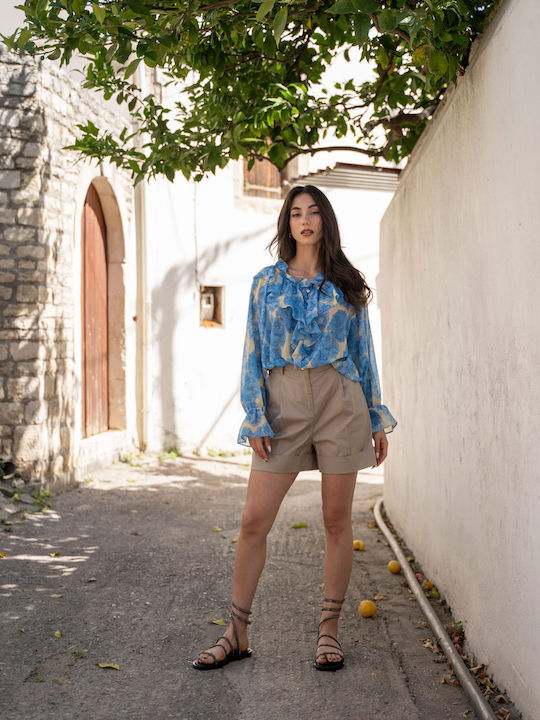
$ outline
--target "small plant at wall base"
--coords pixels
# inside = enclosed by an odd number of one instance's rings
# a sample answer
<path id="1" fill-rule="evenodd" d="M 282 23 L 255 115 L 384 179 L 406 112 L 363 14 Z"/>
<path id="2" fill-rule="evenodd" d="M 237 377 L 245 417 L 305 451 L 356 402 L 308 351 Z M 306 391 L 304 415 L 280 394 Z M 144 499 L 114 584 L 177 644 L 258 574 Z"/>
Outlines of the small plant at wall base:
<path id="1" fill-rule="evenodd" d="M 272 0 L 27 0 L 20 7 L 26 14 L 25 25 L 4 41 L 8 48 L 68 63 L 75 52 L 86 60 L 84 87 L 98 90 L 105 97 L 126 105 L 135 123 L 116 136 L 88 121 L 79 125 L 80 135 L 72 147 L 86 156 L 108 160 L 130 171 L 136 181 L 160 174 L 172 180 L 177 171 L 196 180 L 242 156 L 250 161 L 267 158 L 281 170 L 296 155 L 333 149 L 328 133 L 340 138 L 350 134 L 356 141 L 350 149 L 396 162 L 409 155 L 448 86 L 467 67 L 471 43 L 479 35 L 498 0 L 475 3 L 470 0 L 310 0 L 303 2 Z M 330 91 L 313 91 L 335 55 L 341 51 L 357 65 L 359 55 L 373 67 L 373 78 L 361 83 L 345 77 Z M 150 93 L 144 96 L 133 77 L 139 67 L 158 68 L 166 82 L 184 87 L 184 94 L 165 106 Z"/>
<path id="2" fill-rule="evenodd" d="M 159 462 L 163 464 L 164 462 L 175 460 L 182 457 L 182 453 L 176 448 L 172 448 L 166 451 L 165 451 L 159 455 Z"/>
<path id="3" fill-rule="evenodd" d="M 41 511 L 50 508 L 48 501 L 51 497 L 50 491 L 46 490 L 34 490 L 31 492 L 31 496 L 34 500 L 33 504 L 37 511 Z"/>

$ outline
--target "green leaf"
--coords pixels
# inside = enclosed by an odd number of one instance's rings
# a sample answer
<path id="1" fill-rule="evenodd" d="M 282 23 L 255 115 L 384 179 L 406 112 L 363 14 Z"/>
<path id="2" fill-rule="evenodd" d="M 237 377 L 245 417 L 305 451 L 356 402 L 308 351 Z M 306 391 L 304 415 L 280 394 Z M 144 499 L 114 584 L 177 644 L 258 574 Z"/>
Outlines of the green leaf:
<path id="1" fill-rule="evenodd" d="M 398 19 L 397 14 L 394 10 L 386 9 L 378 13 L 378 18 L 379 26 L 382 32 L 390 32 L 396 28 Z"/>
<path id="2" fill-rule="evenodd" d="M 425 63 L 427 49 L 426 45 L 420 45 L 414 52 L 412 56 L 412 61 L 415 66 L 419 67 L 423 67 Z"/>
<path id="3" fill-rule="evenodd" d="M 32 32 L 26 28 L 21 31 L 17 39 L 17 45 L 19 49 L 23 49 L 32 36 Z"/>
<path id="4" fill-rule="evenodd" d="M 445 74 L 448 66 L 448 62 L 445 54 L 441 50 L 437 49 L 433 49 L 429 56 L 428 61 L 429 68 L 436 78 L 440 77 Z"/>
<path id="5" fill-rule="evenodd" d="M 327 11 L 333 14 L 348 14 L 354 12 L 355 8 L 353 4 L 352 0 L 339 0 Z"/>
<path id="6" fill-rule="evenodd" d="M 258 26 L 255 29 L 252 35 L 253 42 L 258 49 L 262 51 L 264 44 L 264 35 L 262 27 Z"/>
<path id="7" fill-rule="evenodd" d="M 374 13 L 378 10 L 380 10 L 380 3 L 378 3 L 374 0 L 352 0 L 355 9 L 365 13 Z"/>
<path id="8" fill-rule="evenodd" d="M 273 24 L 273 33 L 275 41 L 277 46 L 279 46 L 280 40 L 287 22 L 288 14 L 288 8 L 283 6 L 276 14 Z"/>
<path id="9" fill-rule="evenodd" d="M 133 75 L 141 61 L 142 58 L 138 57 L 131 61 L 127 66 L 124 71 L 124 77 L 127 78 L 132 75 Z"/>
<path id="10" fill-rule="evenodd" d="M 276 0 L 266 0 L 261 3 L 257 12 L 256 17 L 257 21 L 261 22 L 268 13 L 273 9 Z"/>
<path id="11" fill-rule="evenodd" d="M 95 16 L 100 24 L 102 25 L 106 17 L 106 9 L 99 6 L 97 2 L 93 2 L 92 5 L 93 11 Z"/>
<path id="12" fill-rule="evenodd" d="M 369 16 L 365 14 L 359 14 L 353 19 L 353 24 L 356 42 L 358 46 L 362 46 L 367 41 L 371 24 L 371 20 Z"/>
<path id="13" fill-rule="evenodd" d="M 382 68 L 386 68 L 388 66 L 389 62 L 389 58 L 387 53 L 384 47 L 382 46 L 378 49 L 377 55 L 377 59 L 380 64 Z"/>
<path id="14" fill-rule="evenodd" d="M 291 526 L 294 529 L 296 529 L 308 527 L 307 523 L 303 522 L 298 522 L 300 523 L 296 523 Z"/>
<path id="15" fill-rule="evenodd" d="M 97 137 L 99 132 L 98 128 L 96 126 L 92 121 L 88 121 L 86 125 L 87 126 L 77 126 L 79 127 L 89 134 L 95 137 Z"/>
<path id="16" fill-rule="evenodd" d="M 0 36 L 2 40 L 6 46 L 10 51 L 14 50 L 15 46 L 15 40 L 16 32 L 11 35 L 12 36 L 7 36 L 0 34 Z"/>
<path id="17" fill-rule="evenodd" d="M 265 55 L 266 55 L 272 58 L 275 56 L 276 49 L 276 45 L 271 35 L 265 35 L 263 46 Z"/>

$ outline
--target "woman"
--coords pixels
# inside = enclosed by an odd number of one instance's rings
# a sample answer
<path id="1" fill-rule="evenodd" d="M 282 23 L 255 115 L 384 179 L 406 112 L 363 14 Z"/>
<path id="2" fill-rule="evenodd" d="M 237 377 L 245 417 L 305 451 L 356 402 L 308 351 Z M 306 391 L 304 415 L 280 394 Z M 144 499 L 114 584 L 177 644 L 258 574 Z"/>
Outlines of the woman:
<path id="1" fill-rule="evenodd" d="M 385 431 L 391 431 L 397 423 L 380 399 L 380 391 L 367 310 L 371 292 L 361 273 L 350 264 L 342 250 L 337 222 L 330 202 L 316 186 L 294 187 L 287 195 L 278 220 L 278 232 L 271 245 L 277 245 L 278 262 L 258 272 L 252 283 L 242 370 L 241 400 L 247 415 L 239 434 L 239 443 L 251 446 L 254 452 L 235 560 L 231 620 L 223 636 L 192 664 L 198 670 L 211 670 L 250 656 L 247 633 L 251 605 L 265 561 L 267 537 L 283 499 L 299 471 L 319 468 L 322 475 L 322 501 L 326 540 L 324 575 L 325 594 L 314 664 L 318 670 L 338 670 L 344 665 L 344 655 L 337 637 L 339 615 L 351 574 L 353 555 L 351 510 L 357 470 L 383 463 L 388 447 Z"/>

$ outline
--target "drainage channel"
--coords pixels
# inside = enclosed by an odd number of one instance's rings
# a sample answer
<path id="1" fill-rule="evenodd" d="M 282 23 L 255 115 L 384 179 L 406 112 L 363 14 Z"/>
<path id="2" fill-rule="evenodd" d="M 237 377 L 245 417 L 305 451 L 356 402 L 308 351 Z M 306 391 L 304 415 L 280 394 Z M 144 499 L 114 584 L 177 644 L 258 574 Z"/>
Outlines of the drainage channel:
<path id="1" fill-rule="evenodd" d="M 374 508 L 374 514 L 378 525 L 388 541 L 390 546 L 400 563 L 404 574 L 410 588 L 429 622 L 439 644 L 454 670 L 455 674 L 473 706 L 475 712 L 480 720 L 498 720 L 469 672 L 465 664 L 457 651 L 417 580 L 401 548 L 382 518 L 381 508 L 384 500 L 380 497 Z"/>

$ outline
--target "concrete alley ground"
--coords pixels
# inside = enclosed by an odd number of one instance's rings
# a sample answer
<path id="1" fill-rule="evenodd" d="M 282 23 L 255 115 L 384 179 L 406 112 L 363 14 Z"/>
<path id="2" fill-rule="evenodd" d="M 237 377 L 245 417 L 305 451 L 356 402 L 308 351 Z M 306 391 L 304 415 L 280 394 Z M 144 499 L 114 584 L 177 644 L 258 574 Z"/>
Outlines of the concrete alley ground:
<path id="1" fill-rule="evenodd" d="M 4 720 L 115 720 L 122 717 L 132 720 L 250 720 L 331 718 L 337 720 L 475 720 L 463 689 L 440 682 L 448 670 L 445 659 L 430 649 L 431 630 L 401 575 L 392 575 L 385 566 L 394 556 L 374 522 L 370 508 L 382 493 L 380 476 L 359 472 L 354 507 L 354 537 L 365 541 L 365 552 L 355 552 L 352 578 L 340 622 L 340 636 L 346 656 L 346 667 L 338 673 L 321 673 L 312 668 L 322 596 L 323 534 L 318 473 L 301 473 L 286 499 L 270 536 L 267 563 L 254 604 L 250 636 L 253 658 L 210 672 L 194 671 L 190 662 L 216 639 L 222 629 L 209 621 L 228 618 L 235 544 L 248 475 L 247 456 L 237 460 L 132 458 L 130 463 L 117 463 L 92 474 L 79 487 L 51 499 L 51 509 L 26 516 L 11 515 L 9 532 L 0 530 L 0 549 L 6 557 L 0 560 L 1 641 L 0 646 L 0 717 Z M 364 619 L 357 612 L 359 601 L 381 595 L 374 618 Z M 438 613 L 446 624 L 452 617 L 439 605 Z M 98 663 L 117 664 L 120 670 L 98 667 Z"/>

